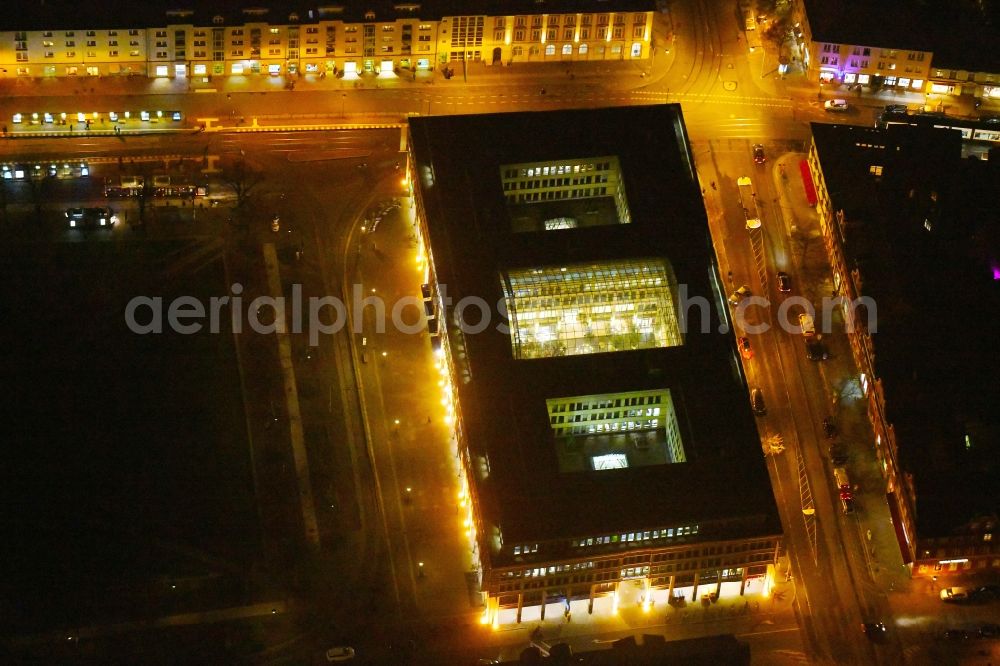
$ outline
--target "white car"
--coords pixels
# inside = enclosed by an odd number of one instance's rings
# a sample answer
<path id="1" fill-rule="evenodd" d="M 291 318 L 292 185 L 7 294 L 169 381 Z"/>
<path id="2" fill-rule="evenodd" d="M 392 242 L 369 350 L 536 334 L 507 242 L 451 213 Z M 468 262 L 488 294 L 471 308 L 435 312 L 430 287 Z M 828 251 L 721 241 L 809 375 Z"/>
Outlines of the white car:
<path id="1" fill-rule="evenodd" d="M 849 108 L 849 103 L 844 99 L 834 99 L 828 100 L 824 103 L 824 108 L 826 111 L 841 112 L 846 112 Z"/>
<path id="2" fill-rule="evenodd" d="M 328 662 L 345 662 L 353 659 L 355 655 L 354 648 L 343 646 L 331 648 L 326 651 L 326 657 Z"/>
<path id="3" fill-rule="evenodd" d="M 948 587 L 950 588 L 945 588 L 940 591 L 940 599 L 943 601 L 967 601 L 970 596 L 967 588 L 961 587 Z"/>
<path id="4" fill-rule="evenodd" d="M 801 329 L 802 335 L 808 337 L 815 335 L 815 329 L 813 317 L 806 313 L 801 313 L 798 317 L 798 321 Z"/>

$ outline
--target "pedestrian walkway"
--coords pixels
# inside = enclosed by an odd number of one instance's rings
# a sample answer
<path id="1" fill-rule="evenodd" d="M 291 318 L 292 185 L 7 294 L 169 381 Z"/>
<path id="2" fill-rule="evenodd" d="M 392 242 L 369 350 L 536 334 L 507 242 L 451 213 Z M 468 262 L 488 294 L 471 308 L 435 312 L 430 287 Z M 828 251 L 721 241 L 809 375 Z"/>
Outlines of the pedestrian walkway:
<path id="1" fill-rule="evenodd" d="M 909 588 L 909 570 L 903 564 L 885 497 L 885 483 L 874 454 L 874 438 L 858 373 L 845 336 L 838 328 L 844 322 L 836 320 L 837 332 L 826 340 L 832 358 L 819 366 L 828 394 L 829 416 L 836 425 L 838 432 L 836 439 L 849 455 L 848 468 L 856 491 L 858 536 L 870 577 L 882 592 L 906 592 Z M 836 294 L 816 211 L 808 201 L 799 165 L 807 157 L 805 153 L 787 153 L 774 160 L 772 174 L 779 196 L 782 217 L 796 267 L 806 296 L 815 302 L 823 297 Z"/>
<path id="2" fill-rule="evenodd" d="M 369 73 L 347 77 L 330 75 L 306 74 L 283 76 L 269 76 L 264 74 L 206 77 L 173 78 L 151 78 L 140 76 L 111 76 L 84 78 L 64 77 L 21 79 L 0 79 L 0 95 L 8 97 L 44 97 L 49 98 L 91 96 L 181 95 L 191 93 L 214 93 L 231 95 L 243 93 L 315 91 L 346 91 L 377 88 L 386 89 L 458 88 L 463 87 L 518 85 L 600 84 L 602 88 L 621 90 L 636 88 L 648 83 L 655 68 L 656 72 L 667 71 L 670 59 L 669 54 L 661 51 L 661 57 L 642 61 L 615 61 L 532 63 L 516 63 L 509 65 L 487 65 L 481 62 L 469 63 L 465 69 L 452 63 L 449 78 L 440 71 L 415 71 L 401 70 L 376 75 Z"/>

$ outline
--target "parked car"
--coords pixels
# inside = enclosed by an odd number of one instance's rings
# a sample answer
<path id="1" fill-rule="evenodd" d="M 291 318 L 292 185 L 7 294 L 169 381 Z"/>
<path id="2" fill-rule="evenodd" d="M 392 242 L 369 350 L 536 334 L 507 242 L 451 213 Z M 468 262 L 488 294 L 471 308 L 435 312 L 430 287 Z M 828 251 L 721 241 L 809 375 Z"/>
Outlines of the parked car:
<path id="1" fill-rule="evenodd" d="M 734 306 L 738 305 L 743 299 L 752 295 L 751 291 L 747 285 L 742 285 L 729 296 L 729 302 Z"/>
<path id="2" fill-rule="evenodd" d="M 970 635 L 968 631 L 960 629 L 949 629 L 944 632 L 943 637 L 947 640 L 964 640 L 969 639 Z"/>
<path id="3" fill-rule="evenodd" d="M 776 274 L 778 289 L 780 293 L 789 293 L 791 290 L 791 280 L 789 275 L 785 271 L 780 271 Z"/>
<path id="4" fill-rule="evenodd" d="M 940 593 L 940 600 L 947 602 L 962 602 L 970 600 L 970 591 L 964 587 L 949 587 L 941 590 Z"/>
<path id="5" fill-rule="evenodd" d="M 755 415 L 761 416 L 766 415 L 767 411 L 765 405 L 762 391 L 758 388 L 754 388 L 751 393 L 751 404 Z"/>
<path id="6" fill-rule="evenodd" d="M 884 111 L 890 113 L 904 113 L 908 110 L 906 104 L 889 104 L 884 106 Z"/>
<path id="7" fill-rule="evenodd" d="M 809 337 L 815 335 L 815 326 L 813 317 L 805 312 L 798 315 L 798 322 L 803 336 Z"/>
<path id="8" fill-rule="evenodd" d="M 328 662 L 345 662 L 354 658 L 355 652 L 352 647 L 341 646 L 331 648 L 326 651 L 326 657 Z"/>
<path id="9" fill-rule="evenodd" d="M 831 100 L 827 100 L 824 104 L 824 109 L 829 112 L 846 112 L 849 108 L 848 102 L 844 99 L 833 99 Z"/>
<path id="10" fill-rule="evenodd" d="M 762 165 L 766 162 L 766 158 L 763 145 L 761 144 L 755 144 L 752 149 L 753 159 L 755 164 Z"/>
<path id="11" fill-rule="evenodd" d="M 984 624 L 979 627 L 978 634 L 980 638 L 995 638 L 1000 637 L 1000 625 L 994 624 Z"/>
<path id="12" fill-rule="evenodd" d="M 881 642 L 885 640 L 887 629 L 884 623 L 880 622 L 870 622 L 862 624 L 863 633 L 873 642 Z"/>
<path id="13" fill-rule="evenodd" d="M 805 342 L 806 348 L 806 355 L 809 360 L 816 361 L 825 360 L 829 358 L 829 354 L 824 344 L 819 340 L 818 335 L 814 337 L 807 337 Z"/>
<path id="14" fill-rule="evenodd" d="M 843 466 L 847 464 L 849 457 L 845 448 L 841 445 L 835 444 L 831 444 L 828 450 L 831 463 L 836 466 Z"/>
<path id="15" fill-rule="evenodd" d="M 66 210 L 64 214 L 70 228 L 79 228 L 90 227 L 105 228 L 113 226 L 119 222 L 118 218 L 109 207 L 97 207 L 95 208 L 70 208 Z"/>
<path id="16" fill-rule="evenodd" d="M 738 345 L 741 355 L 744 359 L 749 360 L 753 357 L 753 351 L 751 347 L 749 339 L 746 337 L 738 337 Z"/>
<path id="17" fill-rule="evenodd" d="M 1000 598 L 1000 585 L 986 585 L 977 588 L 974 592 L 974 596 L 984 601 L 991 601 Z"/>

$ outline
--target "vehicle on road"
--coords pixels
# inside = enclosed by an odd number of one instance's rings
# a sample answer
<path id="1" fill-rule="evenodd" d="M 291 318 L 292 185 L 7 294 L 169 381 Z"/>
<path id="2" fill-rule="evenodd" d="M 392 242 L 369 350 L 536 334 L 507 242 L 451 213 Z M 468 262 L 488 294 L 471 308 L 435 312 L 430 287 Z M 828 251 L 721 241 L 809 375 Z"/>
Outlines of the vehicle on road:
<path id="1" fill-rule="evenodd" d="M 746 337 L 738 337 L 738 344 L 741 356 L 746 360 L 750 360 L 753 356 L 753 351 L 751 347 L 749 339 Z"/>
<path id="2" fill-rule="evenodd" d="M 995 600 L 1000 598 L 1000 585 L 985 585 L 978 588 L 972 592 L 973 598 L 978 601 L 982 601 L 986 602 Z"/>
<path id="3" fill-rule="evenodd" d="M 88 228 L 108 228 L 114 226 L 119 221 L 117 217 L 110 208 L 104 207 L 99 207 L 95 208 L 70 208 L 66 210 L 64 214 L 68 222 L 68 226 L 73 229 Z"/>
<path id="4" fill-rule="evenodd" d="M 944 639 L 949 640 L 965 640 L 970 638 L 970 635 L 968 631 L 960 629 L 950 629 L 945 631 L 943 635 Z"/>
<path id="5" fill-rule="evenodd" d="M 761 221 L 756 202 L 756 193 L 754 192 L 751 179 L 747 176 L 743 176 L 737 179 L 738 190 L 740 202 L 745 216 L 747 229 L 758 229 L 761 225 Z"/>
<path id="6" fill-rule="evenodd" d="M 893 113 L 906 113 L 908 109 L 905 104 L 889 104 L 884 106 L 884 112 Z"/>
<path id="7" fill-rule="evenodd" d="M 830 112 L 846 112 L 849 108 L 848 102 L 844 99 L 833 99 L 831 100 L 827 100 L 824 104 L 825 111 Z"/>
<path id="8" fill-rule="evenodd" d="M 869 639 L 874 642 L 881 642 L 885 640 L 887 631 L 885 624 L 881 622 L 869 622 L 862 624 L 862 630 Z"/>
<path id="9" fill-rule="evenodd" d="M 995 638 L 1000 637 L 1000 625 L 994 624 L 982 624 L 977 631 L 980 638 Z"/>
<path id="10" fill-rule="evenodd" d="M 843 466 L 848 462 L 849 457 L 845 448 L 841 445 L 835 444 L 831 444 L 828 450 L 831 463 L 836 466 Z"/>
<path id="11" fill-rule="evenodd" d="M 766 163 L 766 158 L 763 145 L 761 144 L 755 144 L 752 148 L 752 153 L 755 164 L 762 165 Z"/>
<path id="12" fill-rule="evenodd" d="M 751 291 L 747 285 L 742 285 L 731 294 L 728 299 L 730 303 L 734 306 L 738 305 L 742 300 L 752 295 Z"/>
<path id="13" fill-rule="evenodd" d="M 776 275 L 778 290 L 782 293 L 789 293 L 791 290 L 791 278 L 785 271 L 779 271 Z"/>
<path id="14" fill-rule="evenodd" d="M 971 597 L 969 589 L 964 587 L 949 587 L 941 590 L 940 593 L 940 600 L 947 602 L 962 602 L 969 601 Z"/>
<path id="15" fill-rule="evenodd" d="M 809 337 L 815 335 L 815 326 L 813 317 L 805 312 L 798 315 L 798 322 L 803 336 Z"/>
<path id="16" fill-rule="evenodd" d="M 837 434 L 837 429 L 835 425 L 829 417 L 823 418 L 822 425 L 824 435 L 827 439 L 831 439 Z"/>
<path id="17" fill-rule="evenodd" d="M 807 337 L 805 340 L 807 358 L 810 360 L 815 361 L 825 360 L 829 358 L 829 355 L 825 345 L 820 340 L 818 335 L 813 337 Z"/>
<path id="18" fill-rule="evenodd" d="M 355 658 L 355 650 L 351 647 L 341 646 L 331 648 L 326 651 L 326 658 L 328 662 L 345 662 Z"/>
<path id="19" fill-rule="evenodd" d="M 853 512 L 854 508 L 854 502 L 853 493 L 845 467 L 835 467 L 833 471 L 835 483 L 837 487 L 839 499 L 843 513 L 848 514 Z"/>
<path id="20" fill-rule="evenodd" d="M 762 392 L 760 388 L 753 388 L 751 394 L 751 404 L 755 415 L 761 416 L 766 415 L 767 411 Z"/>

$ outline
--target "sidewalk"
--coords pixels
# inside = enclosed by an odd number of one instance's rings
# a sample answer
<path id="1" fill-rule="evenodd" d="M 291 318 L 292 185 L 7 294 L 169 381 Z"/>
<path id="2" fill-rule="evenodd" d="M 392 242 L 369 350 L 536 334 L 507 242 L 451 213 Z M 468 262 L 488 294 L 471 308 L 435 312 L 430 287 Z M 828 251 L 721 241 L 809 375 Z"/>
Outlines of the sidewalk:
<path id="1" fill-rule="evenodd" d="M 909 569 L 903 564 L 885 497 L 885 485 L 874 454 L 874 437 L 857 371 L 837 310 L 836 331 L 825 339 L 830 355 L 829 360 L 818 363 L 828 393 L 829 415 L 837 426 L 838 434 L 833 440 L 845 448 L 850 458 L 846 466 L 856 488 L 857 516 L 859 539 L 874 585 L 883 592 L 908 592 L 911 586 Z M 805 296 L 814 302 L 834 292 L 831 269 L 828 263 L 816 211 L 806 200 L 799 164 L 807 156 L 803 153 L 787 153 L 774 160 L 772 175 L 779 198 L 786 233 L 790 241 L 793 262 L 801 277 L 799 282 Z M 780 175 L 783 164 L 785 175 Z"/>
<path id="2" fill-rule="evenodd" d="M 488 86 L 518 84 L 543 86 L 564 83 L 599 83 L 602 87 L 614 89 L 631 89 L 645 84 L 654 67 L 657 72 L 664 71 L 673 59 L 658 46 L 659 57 L 642 61 L 613 60 L 597 61 L 569 61 L 488 66 L 481 62 L 469 63 L 466 69 L 459 63 L 449 63 L 453 75 L 446 79 L 440 70 L 412 72 L 405 70 L 384 74 L 362 74 L 348 78 L 310 74 L 271 76 L 265 74 L 175 78 L 151 78 L 140 76 L 62 77 L 21 79 L 0 79 L 0 97 L 61 97 L 107 95 L 181 95 L 191 93 L 226 93 L 293 92 L 301 90 L 340 91 L 367 88 L 421 89 L 427 86 L 441 87 Z"/>

